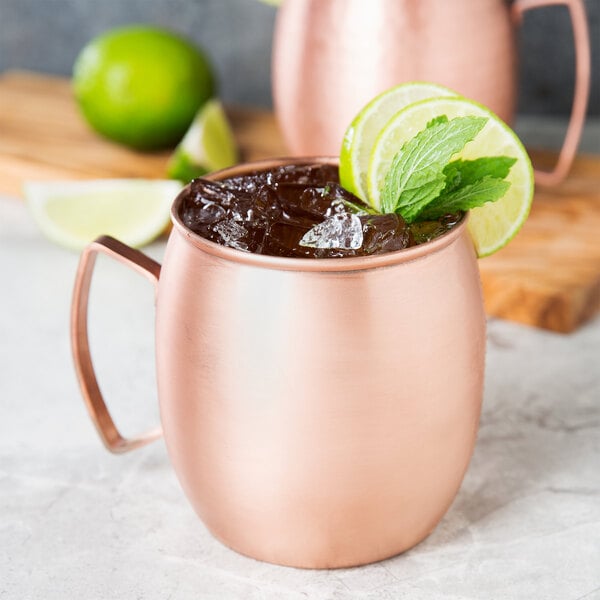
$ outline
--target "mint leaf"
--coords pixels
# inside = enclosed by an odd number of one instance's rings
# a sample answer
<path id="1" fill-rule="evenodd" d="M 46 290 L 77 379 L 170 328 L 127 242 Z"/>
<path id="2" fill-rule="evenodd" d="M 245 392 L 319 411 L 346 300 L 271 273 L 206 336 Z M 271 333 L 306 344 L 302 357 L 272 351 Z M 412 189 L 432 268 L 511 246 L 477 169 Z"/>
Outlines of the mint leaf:
<path id="1" fill-rule="evenodd" d="M 510 182 L 500 178 L 487 175 L 471 184 L 464 185 L 449 193 L 438 197 L 420 212 L 418 216 L 419 220 L 434 220 L 444 215 L 468 210 L 482 205 L 488 202 L 493 202 L 501 198 L 510 187 Z"/>
<path id="2" fill-rule="evenodd" d="M 447 116 L 445 115 L 440 115 L 436 117 L 435 117 L 428 122 L 426 126 L 426 128 L 430 128 L 434 125 L 441 123 L 447 123 L 449 120 Z"/>
<path id="3" fill-rule="evenodd" d="M 402 201 L 404 205 L 402 209 L 393 212 L 397 212 L 409 223 L 413 222 L 426 205 L 440 195 L 445 186 L 445 178 L 442 173 L 440 177 L 436 177 L 424 182 L 417 187 L 410 189 L 404 191 L 402 195 Z"/>
<path id="4" fill-rule="evenodd" d="M 498 156 L 496 157 L 483 157 L 473 160 L 456 160 L 449 163 L 443 170 L 446 180 L 446 185 L 440 195 L 429 203 L 418 215 L 419 220 L 434 220 L 446 214 L 469 210 L 488 202 L 496 201 L 504 195 L 510 186 L 509 182 L 504 181 L 516 159 L 508 156 Z"/>
<path id="5" fill-rule="evenodd" d="M 444 192 L 449 192 L 461 185 L 467 185 L 475 183 L 484 177 L 489 176 L 501 179 L 505 178 L 516 161 L 516 159 L 508 156 L 495 156 L 493 157 L 483 157 L 472 160 L 466 160 L 458 159 L 447 164 L 443 171 L 447 181 L 447 185 Z"/>
<path id="6" fill-rule="evenodd" d="M 381 200 L 382 213 L 398 212 L 409 222 L 414 221 L 419 212 L 441 193 L 446 185 L 446 176 L 443 171 L 452 156 L 458 152 L 481 131 L 488 119 L 484 117 L 459 117 L 449 120 L 443 115 L 431 120 L 424 129 L 403 145 L 401 149 L 394 157 L 385 179 Z"/>

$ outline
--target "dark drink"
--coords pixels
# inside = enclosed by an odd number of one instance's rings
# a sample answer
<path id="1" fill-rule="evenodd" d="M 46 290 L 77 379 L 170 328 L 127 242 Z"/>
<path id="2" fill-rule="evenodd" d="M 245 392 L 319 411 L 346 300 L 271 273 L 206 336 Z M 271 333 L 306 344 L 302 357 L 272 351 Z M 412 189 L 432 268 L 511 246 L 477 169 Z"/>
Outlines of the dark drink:
<path id="1" fill-rule="evenodd" d="M 436 221 L 421 222 L 408 225 L 400 215 L 376 213 L 355 196 L 340 186 L 337 167 L 331 164 L 284 166 L 225 179 L 215 182 L 204 179 L 195 179 L 186 190 L 180 206 L 180 216 L 184 224 L 194 232 L 211 241 L 243 251 L 284 257 L 321 258 L 364 256 L 395 251 L 429 241 L 451 229 L 462 218 L 462 213 L 446 216 Z"/>

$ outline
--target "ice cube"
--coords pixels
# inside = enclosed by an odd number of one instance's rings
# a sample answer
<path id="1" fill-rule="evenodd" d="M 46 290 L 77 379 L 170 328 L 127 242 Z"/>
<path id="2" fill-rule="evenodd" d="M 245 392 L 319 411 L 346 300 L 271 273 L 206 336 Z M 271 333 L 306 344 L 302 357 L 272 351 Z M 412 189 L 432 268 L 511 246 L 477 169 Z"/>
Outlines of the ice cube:
<path id="1" fill-rule="evenodd" d="M 323 197 L 324 186 L 308 186 L 304 184 L 290 183 L 279 183 L 276 188 L 277 193 L 286 199 L 285 206 L 285 211 L 287 220 L 299 224 L 305 223 L 307 219 L 313 221 L 322 219 L 325 212 L 329 206 L 330 202 Z"/>
<path id="2" fill-rule="evenodd" d="M 243 196 L 241 195 L 231 201 L 227 211 L 227 216 L 238 222 L 244 222 L 252 224 L 255 219 L 254 202 L 252 198 Z"/>
<path id="3" fill-rule="evenodd" d="M 222 242 L 220 242 L 224 245 L 241 250 L 249 251 L 248 245 L 242 240 L 248 233 L 247 229 L 234 219 L 227 219 L 217 223 L 212 229 L 220 235 Z"/>
<path id="4" fill-rule="evenodd" d="M 299 243 L 302 246 L 321 249 L 331 249 L 356 250 L 362 246 L 363 240 L 363 235 L 362 224 L 358 215 L 347 213 L 337 213 L 311 228 L 302 238 Z"/>
<path id="5" fill-rule="evenodd" d="M 262 218 L 268 221 L 274 221 L 282 214 L 282 208 L 277 194 L 273 188 L 268 186 L 263 186 L 257 193 L 254 202 L 254 207 L 257 218 Z"/>
<path id="6" fill-rule="evenodd" d="M 190 185 L 190 192 L 186 200 L 186 204 L 192 204 L 198 206 L 211 202 L 227 207 L 232 200 L 236 198 L 236 195 L 222 186 L 219 182 L 215 182 L 202 178 L 197 178 L 192 181 Z"/>
<path id="7" fill-rule="evenodd" d="M 460 213 L 450 214 L 441 217 L 435 221 L 426 221 L 411 223 L 410 228 L 415 243 L 420 244 L 430 241 L 442 235 L 451 229 L 459 222 L 463 213 Z"/>
<path id="8" fill-rule="evenodd" d="M 315 256 L 315 250 L 299 246 L 299 243 L 302 237 L 306 232 L 306 228 L 285 221 L 281 221 L 272 224 L 264 238 L 263 247 L 263 253 L 270 254 L 276 256 L 286 256 L 309 257 Z"/>
<path id="9" fill-rule="evenodd" d="M 363 252 L 367 255 L 394 251 L 406 248 L 411 245 L 413 241 L 409 227 L 402 217 L 396 214 L 383 214 L 379 215 L 360 216 L 360 219 L 363 225 L 363 233 L 364 237 Z"/>
<path id="10" fill-rule="evenodd" d="M 201 209 L 196 212 L 195 216 L 198 222 L 205 224 L 211 224 L 223 219 L 225 217 L 226 213 L 225 209 L 217 204 L 213 202 L 208 202 L 203 205 Z"/>

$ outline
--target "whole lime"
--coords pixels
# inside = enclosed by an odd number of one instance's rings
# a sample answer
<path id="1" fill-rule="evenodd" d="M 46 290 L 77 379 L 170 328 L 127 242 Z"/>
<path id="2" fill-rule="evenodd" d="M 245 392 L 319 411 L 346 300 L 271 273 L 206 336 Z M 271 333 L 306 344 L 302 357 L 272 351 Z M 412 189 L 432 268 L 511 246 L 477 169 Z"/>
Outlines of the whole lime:
<path id="1" fill-rule="evenodd" d="M 175 145 L 185 133 L 199 108 L 214 92 L 214 77 L 208 59 L 202 51 L 180 36 L 156 27 L 141 25 L 134 25 L 111 30 L 94 38 L 82 49 L 74 65 L 73 81 L 75 96 L 86 119 L 94 129 L 108 138 L 138 149 L 151 150 Z"/>

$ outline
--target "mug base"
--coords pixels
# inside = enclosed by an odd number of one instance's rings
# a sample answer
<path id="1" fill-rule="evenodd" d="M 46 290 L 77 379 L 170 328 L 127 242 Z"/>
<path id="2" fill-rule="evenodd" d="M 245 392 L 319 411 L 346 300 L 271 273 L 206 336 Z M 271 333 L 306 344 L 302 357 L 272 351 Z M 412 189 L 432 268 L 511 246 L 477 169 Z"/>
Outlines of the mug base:
<path id="1" fill-rule="evenodd" d="M 431 535 L 436 528 L 436 524 L 411 542 L 400 544 L 393 548 L 388 547 L 379 549 L 375 552 L 373 548 L 356 548 L 338 549 L 334 552 L 322 551 L 313 555 L 304 554 L 297 549 L 285 551 L 280 548 L 269 547 L 265 545 L 257 546 L 250 546 L 233 541 L 208 528 L 212 536 L 219 542 L 231 550 L 245 557 L 275 565 L 308 570 L 321 570 L 351 568 L 377 563 L 400 555 L 412 549 Z"/>

